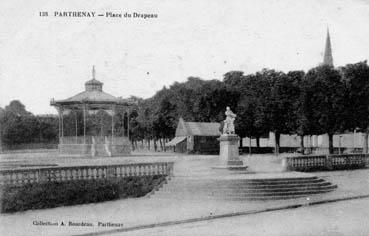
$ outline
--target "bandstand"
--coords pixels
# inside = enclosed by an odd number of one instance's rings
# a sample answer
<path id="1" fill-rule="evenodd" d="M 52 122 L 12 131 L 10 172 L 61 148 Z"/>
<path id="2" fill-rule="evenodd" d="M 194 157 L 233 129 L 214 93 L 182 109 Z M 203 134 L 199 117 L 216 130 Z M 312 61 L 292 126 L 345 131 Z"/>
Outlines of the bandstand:
<path id="1" fill-rule="evenodd" d="M 131 153 L 131 148 L 129 140 L 129 112 L 130 108 L 134 103 L 128 99 L 118 98 L 102 91 L 103 83 L 95 79 L 95 69 L 93 66 L 92 73 L 92 79 L 85 83 L 85 91 L 78 94 L 67 99 L 61 100 L 51 100 L 50 105 L 56 107 L 59 117 L 59 154 L 64 155 L 103 156 L 113 156 L 126 155 Z M 73 128 L 65 131 L 64 116 L 73 116 L 73 113 L 75 118 Z M 90 120 L 99 115 L 101 119 L 100 127 L 92 126 Z M 103 127 L 107 122 L 106 117 L 109 117 L 109 127 Z M 126 123 L 124 118 L 126 113 L 127 119 Z M 83 121 L 78 123 L 78 117 Z M 79 124 L 83 123 L 83 129 Z M 81 117 L 77 115 L 81 113 Z"/>

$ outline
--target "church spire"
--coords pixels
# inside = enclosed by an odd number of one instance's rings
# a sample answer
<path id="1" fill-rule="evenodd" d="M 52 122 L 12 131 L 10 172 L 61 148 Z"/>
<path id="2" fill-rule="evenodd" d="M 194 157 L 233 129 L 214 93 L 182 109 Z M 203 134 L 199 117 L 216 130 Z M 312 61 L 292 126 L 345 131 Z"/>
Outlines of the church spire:
<path id="1" fill-rule="evenodd" d="M 328 65 L 333 67 L 333 59 L 331 45 L 329 30 L 327 27 L 327 32 L 325 48 L 324 54 L 323 65 Z"/>

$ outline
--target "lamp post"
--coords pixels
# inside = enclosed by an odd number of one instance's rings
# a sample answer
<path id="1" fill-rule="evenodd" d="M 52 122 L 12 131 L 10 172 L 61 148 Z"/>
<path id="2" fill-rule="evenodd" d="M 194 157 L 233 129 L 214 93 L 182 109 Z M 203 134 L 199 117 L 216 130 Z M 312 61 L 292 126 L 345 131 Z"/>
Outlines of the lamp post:
<path id="1" fill-rule="evenodd" d="M 352 153 L 355 153 L 355 141 L 356 131 L 356 127 L 354 130 L 353 136 L 353 140 Z"/>
<path id="2" fill-rule="evenodd" d="M 250 134 L 249 141 L 249 153 L 250 157 L 252 153 L 252 146 L 251 148 L 252 143 L 251 136 Z"/>
<path id="3" fill-rule="evenodd" d="M 2 142 L 2 122 L 1 124 L 2 120 L 2 115 L 0 112 L 0 153 L 4 152 L 3 151 Z"/>
<path id="4" fill-rule="evenodd" d="M 342 135 L 339 135 L 339 154 L 341 154 L 341 141 Z"/>

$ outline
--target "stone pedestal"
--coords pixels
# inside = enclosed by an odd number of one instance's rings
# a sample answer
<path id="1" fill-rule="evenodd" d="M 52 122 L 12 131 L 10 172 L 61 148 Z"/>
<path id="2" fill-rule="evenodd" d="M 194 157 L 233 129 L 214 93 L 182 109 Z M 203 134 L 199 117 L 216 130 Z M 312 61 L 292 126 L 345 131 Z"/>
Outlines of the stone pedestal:
<path id="1" fill-rule="evenodd" d="M 220 143 L 220 166 L 214 167 L 215 168 L 236 169 L 246 169 L 247 167 L 248 166 L 244 166 L 243 162 L 239 157 L 239 147 L 238 149 L 240 139 L 238 135 L 232 134 L 225 134 L 221 135 L 219 139 L 218 139 Z"/>

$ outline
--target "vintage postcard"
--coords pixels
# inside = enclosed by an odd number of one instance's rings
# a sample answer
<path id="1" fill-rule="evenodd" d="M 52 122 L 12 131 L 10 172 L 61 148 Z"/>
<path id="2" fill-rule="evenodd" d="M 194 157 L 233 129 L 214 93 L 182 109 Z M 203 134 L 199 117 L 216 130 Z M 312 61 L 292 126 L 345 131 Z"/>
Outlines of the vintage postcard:
<path id="1" fill-rule="evenodd" d="M 369 123 L 369 0 L 231 0 L 126 0 L 118 1 L 78 0 L 1 0 L 0 8 L 0 236 L 33 235 L 272 235 L 369 235 L 369 160 L 368 145 Z"/>

